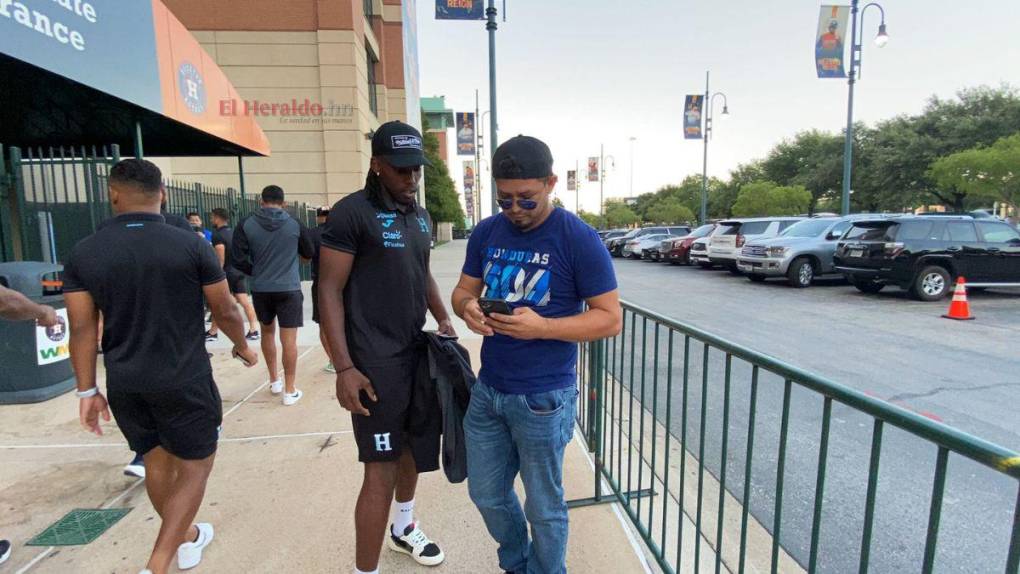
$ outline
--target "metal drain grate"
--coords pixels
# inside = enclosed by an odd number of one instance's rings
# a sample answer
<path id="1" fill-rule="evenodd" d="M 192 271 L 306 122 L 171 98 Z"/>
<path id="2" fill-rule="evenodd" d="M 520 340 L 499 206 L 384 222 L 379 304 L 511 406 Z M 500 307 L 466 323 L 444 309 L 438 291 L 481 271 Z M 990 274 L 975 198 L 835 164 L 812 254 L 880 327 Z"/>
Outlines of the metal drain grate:
<path id="1" fill-rule="evenodd" d="M 28 542 L 27 546 L 59 546 L 84 545 L 92 542 L 132 510 L 129 508 L 115 508 L 111 509 L 77 509 L 73 510 Z"/>

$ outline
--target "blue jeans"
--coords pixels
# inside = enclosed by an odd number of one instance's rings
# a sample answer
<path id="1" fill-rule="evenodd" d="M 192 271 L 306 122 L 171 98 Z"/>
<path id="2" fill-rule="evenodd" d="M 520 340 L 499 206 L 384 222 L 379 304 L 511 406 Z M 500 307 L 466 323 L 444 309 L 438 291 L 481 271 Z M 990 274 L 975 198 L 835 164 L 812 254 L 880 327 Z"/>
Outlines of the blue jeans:
<path id="1" fill-rule="evenodd" d="M 566 550 L 568 534 L 568 519 L 562 484 L 562 468 L 565 448 L 572 436 L 578 391 L 574 387 L 526 395 L 503 394 L 480 380 L 473 388 L 470 406 L 464 420 L 469 493 L 472 500 L 479 510 L 490 534 L 499 545 L 498 552 L 500 568 L 516 574 L 562 574 L 566 572 Z M 526 502 L 523 510 L 514 489 L 514 480 L 520 474 L 526 494 Z M 531 542 L 526 530 L 531 523 Z"/>

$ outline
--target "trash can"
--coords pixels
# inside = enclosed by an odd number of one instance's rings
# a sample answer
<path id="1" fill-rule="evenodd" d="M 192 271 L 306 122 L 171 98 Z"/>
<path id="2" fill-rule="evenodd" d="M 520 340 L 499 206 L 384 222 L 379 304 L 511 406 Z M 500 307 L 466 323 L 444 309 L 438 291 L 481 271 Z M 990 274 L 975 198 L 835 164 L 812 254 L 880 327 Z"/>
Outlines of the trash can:
<path id="1" fill-rule="evenodd" d="M 46 328 L 38 327 L 34 321 L 12 321 L 0 320 L 0 399 L 0 404 L 19 404 L 45 401 L 73 389 L 76 385 L 70 360 L 69 345 L 70 335 L 60 278 L 62 266 L 43 262 L 0 263 L 0 284 L 25 295 L 34 302 L 49 305 L 57 309 L 60 322 L 57 326 Z"/>

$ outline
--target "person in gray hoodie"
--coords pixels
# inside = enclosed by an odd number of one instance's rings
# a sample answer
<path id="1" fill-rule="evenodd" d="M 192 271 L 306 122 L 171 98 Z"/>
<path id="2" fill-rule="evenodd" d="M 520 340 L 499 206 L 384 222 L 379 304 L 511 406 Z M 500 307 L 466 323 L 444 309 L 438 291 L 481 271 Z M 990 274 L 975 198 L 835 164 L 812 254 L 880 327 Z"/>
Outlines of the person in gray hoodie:
<path id="1" fill-rule="evenodd" d="M 235 230 L 231 247 L 231 259 L 234 267 L 252 278 L 250 284 L 255 311 L 262 328 L 261 346 L 271 380 L 270 389 L 272 394 L 283 394 L 282 402 L 286 407 L 295 404 L 303 395 L 295 386 L 297 355 L 297 331 L 303 324 L 303 304 L 298 257 L 309 260 L 315 253 L 307 230 L 285 210 L 284 190 L 275 184 L 264 188 L 261 195 L 261 209 L 243 220 Z M 279 379 L 276 343 L 276 326 L 279 322 L 279 337 L 282 348 L 284 379 Z"/>

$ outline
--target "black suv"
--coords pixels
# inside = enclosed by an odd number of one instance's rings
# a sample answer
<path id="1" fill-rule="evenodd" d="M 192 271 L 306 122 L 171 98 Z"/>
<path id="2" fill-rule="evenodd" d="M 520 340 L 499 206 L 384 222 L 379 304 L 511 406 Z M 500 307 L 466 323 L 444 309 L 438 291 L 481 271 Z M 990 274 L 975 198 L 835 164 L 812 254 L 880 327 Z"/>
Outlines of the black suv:
<path id="1" fill-rule="evenodd" d="M 1020 283 L 1020 232 L 1009 224 L 993 219 L 975 219 L 969 216 L 905 216 L 888 219 L 857 221 L 840 240 L 834 258 L 835 267 L 861 292 L 876 293 L 889 283 L 908 290 L 915 297 L 924 301 L 935 301 L 948 294 L 956 277 L 963 276 L 970 283 Z"/>

